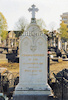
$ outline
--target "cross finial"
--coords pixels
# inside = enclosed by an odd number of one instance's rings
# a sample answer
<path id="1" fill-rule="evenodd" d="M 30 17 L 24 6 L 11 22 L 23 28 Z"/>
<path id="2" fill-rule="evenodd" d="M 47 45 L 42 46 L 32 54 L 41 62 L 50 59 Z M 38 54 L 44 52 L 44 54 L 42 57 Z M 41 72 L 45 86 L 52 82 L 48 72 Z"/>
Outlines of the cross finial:
<path id="1" fill-rule="evenodd" d="M 29 8 L 28 11 L 31 12 L 32 10 L 32 18 L 35 18 L 35 12 L 38 12 L 39 9 L 37 7 L 36 9 L 34 3 L 31 7 L 33 8 Z"/>

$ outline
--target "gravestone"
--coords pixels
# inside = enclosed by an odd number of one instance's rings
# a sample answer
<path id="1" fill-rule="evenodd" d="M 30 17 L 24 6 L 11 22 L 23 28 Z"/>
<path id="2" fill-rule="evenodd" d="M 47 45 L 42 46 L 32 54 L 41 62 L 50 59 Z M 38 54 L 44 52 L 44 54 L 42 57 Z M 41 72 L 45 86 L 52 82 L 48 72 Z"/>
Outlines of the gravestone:
<path id="1" fill-rule="evenodd" d="M 6 57 L 7 51 L 1 48 L 0 49 L 0 63 L 8 63 L 8 59 Z"/>
<path id="2" fill-rule="evenodd" d="M 0 52 L 0 63 L 8 63 L 8 59 L 6 58 L 6 54 L 1 54 Z"/>
<path id="3" fill-rule="evenodd" d="M 67 59 L 68 57 L 68 41 L 66 42 L 65 43 L 65 48 Z"/>
<path id="4" fill-rule="evenodd" d="M 67 40 L 66 51 L 68 54 L 68 42 Z"/>
<path id="5" fill-rule="evenodd" d="M 64 46 L 66 48 L 64 48 L 66 52 L 67 41 L 66 43 L 65 41 Z"/>
<path id="6" fill-rule="evenodd" d="M 62 44 L 60 35 L 59 33 L 58 40 L 58 49 L 61 50 L 62 48 Z"/>
<path id="7" fill-rule="evenodd" d="M 16 87 L 14 93 L 14 100 L 42 100 L 40 99 L 44 100 L 47 100 L 47 98 L 51 93 L 51 89 L 48 84 L 47 81 L 47 73 L 48 75 L 47 70 L 47 38 L 43 33 L 40 28 L 36 23 L 35 12 L 39 11 L 37 10 L 39 9 L 35 8 L 35 5 L 32 5 L 32 8 L 27 9 L 30 11 L 32 11 L 32 15 L 31 22 L 26 31 L 24 31 L 24 32 L 20 38 L 20 70 L 19 83 Z"/>

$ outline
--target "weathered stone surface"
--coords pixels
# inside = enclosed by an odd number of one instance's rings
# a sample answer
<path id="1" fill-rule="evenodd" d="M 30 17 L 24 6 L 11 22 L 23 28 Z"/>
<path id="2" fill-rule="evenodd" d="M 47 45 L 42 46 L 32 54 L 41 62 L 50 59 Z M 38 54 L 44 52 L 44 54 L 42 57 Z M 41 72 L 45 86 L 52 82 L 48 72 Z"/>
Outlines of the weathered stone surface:
<path id="1" fill-rule="evenodd" d="M 40 95 L 16 95 L 17 96 L 13 97 L 13 100 L 60 100 L 56 98 L 51 97 L 53 96 Z"/>
<path id="2" fill-rule="evenodd" d="M 44 35 L 40 28 L 36 23 L 36 19 L 32 18 L 32 20 L 26 31 L 24 32 L 20 38 L 20 71 L 19 84 L 16 86 L 14 94 L 17 95 L 29 95 L 31 97 L 33 95 L 38 95 L 36 96 L 43 95 L 47 95 L 47 96 L 51 94 L 51 89 L 47 83 L 47 38 L 45 34 Z M 34 96 L 33 99 L 34 100 Z"/>
<path id="3" fill-rule="evenodd" d="M 24 32 L 22 36 L 20 38 L 20 78 L 18 86 L 17 85 L 16 89 L 19 94 L 21 92 L 19 91 L 20 89 L 22 93 L 22 90 L 26 90 L 26 91 L 29 90 L 27 91 L 31 90 L 32 88 L 33 92 L 36 90 L 38 90 L 36 91 L 40 90 L 44 91 L 44 92 L 42 92 L 43 94 L 45 94 L 45 89 L 46 90 L 49 91 L 50 91 L 50 89 L 48 85 L 47 84 L 47 38 L 40 29 L 36 23 L 32 23 L 28 26 L 27 31 L 28 32 Z M 27 93 L 28 94 L 30 92 L 27 92 Z M 25 91 L 23 92 L 25 93 Z M 41 94 L 41 92 L 39 91 L 40 92 Z M 49 93 L 50 95 L 50 92 Z"/>

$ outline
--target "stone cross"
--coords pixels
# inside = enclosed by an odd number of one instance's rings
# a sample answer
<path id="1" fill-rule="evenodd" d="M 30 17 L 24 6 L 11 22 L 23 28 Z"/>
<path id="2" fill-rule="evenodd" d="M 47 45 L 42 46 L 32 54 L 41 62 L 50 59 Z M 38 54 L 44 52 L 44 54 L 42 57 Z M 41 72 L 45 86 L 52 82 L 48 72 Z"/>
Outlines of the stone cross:
<path id="1" fill-rule="evenodd" d="M 30 13 L 32 10 L 32 18 L 35 18 L 35 12 L 38 12 L 39 9 L 34 7 L 36 6 L 33 4 L 31 9 L 30 7 L 28 10 Z"/>

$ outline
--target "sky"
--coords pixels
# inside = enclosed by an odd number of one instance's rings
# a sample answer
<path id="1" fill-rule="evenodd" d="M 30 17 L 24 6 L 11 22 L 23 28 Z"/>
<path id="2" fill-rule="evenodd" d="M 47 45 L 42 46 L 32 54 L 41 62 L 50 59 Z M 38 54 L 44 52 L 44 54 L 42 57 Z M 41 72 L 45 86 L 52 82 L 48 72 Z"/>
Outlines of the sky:
<path id="1" fill-rule="evenodd" d="M 2 12 L 2 13 L 5 17 L 7 21 L 8 26 L 8 30 L 15 30 L 15 24 L 21 17 L 25 17 L 25 20 L 26 18 L 29 22 L 30 24 L 31 18 L 31 14 L 28 10 L 31 6 L 31 5 L 35 4 L 36 6 L 39 10 L 36 14 L 36 19 L 40 19 L 40 18 L 44 20 L 42 21 L 44 21 L 46 25 L 46 29 L 51 30 L 53 27 L 55 30 L 59 28 L 60 26 L 61 20 L 60 22 L 61 18 L 60 15 L 61 15 L 66 12 L 68 12 L 68 0 L 0 0 L 0 12 Z"/>

